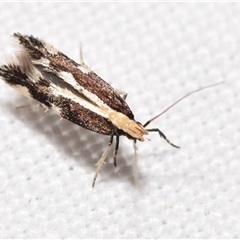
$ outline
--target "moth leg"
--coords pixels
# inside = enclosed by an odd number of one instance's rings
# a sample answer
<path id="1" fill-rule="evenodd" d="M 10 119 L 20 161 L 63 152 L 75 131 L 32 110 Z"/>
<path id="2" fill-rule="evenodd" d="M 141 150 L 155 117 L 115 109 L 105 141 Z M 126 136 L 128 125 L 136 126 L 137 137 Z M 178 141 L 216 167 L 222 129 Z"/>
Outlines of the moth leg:
<path id="1" fill-rule="evenodd" d="M 41 103 L 37 103 L 39 104 L 34 104 L 22 105 L 15 108 L 19 109 L 23 109 L 23 108 L 27 109 L 39 107 L 43 107 L 45 110 L 46 113 L 49 109 L 50 108 L 45 105 Z"/>
<path id="2" fill-rule="evenodd" d="M 40 104 L 28 104 L 26 105 L 17 106 L 16 108 L 19 109 L 27 108 L 25 109 L 29 108 L 28 109 L 32 108 L 39 107 L 42 105 Z"/>
<path id="3" fill-rule="evenodd" d="M 80 64 L 82 65 L 86 65 L 84 64 L 83 55 L 82 44 L 80 41 Z"/>
<path id="4" fill-rule="evenodd" d="M 133 169 L 133 175 L 135 184 L 139 187 L 140 186 L 139 184 L 138 169 L 138 164 L 137 151 L 136 140 L 134 140 L 133 143 L 134 151 L 133 166 L 132 171 Z"/>
<path id="5" fill-rule="evenodd" d="M 104 163 L 105 165 L 105 160 L 108 154 L 110 149 L 113 142 L 113 140 L 114 134 L 112 134 L 110 138 L 110 139 L 109 143 L 107 147 L 103 153 L 100 159 L 95 165 L 96 167 L 97 165 L 97 167 L 94 177 L 92 185 L 92 187 L 94 187 L 96 180 L 97 177 L 100 170 L 103 165 Z"/>
<path id="6" fill-rule="evenodd" d="M 153 129 L 145 129 L 149 132 L 158 132 L 160 136 L 161 137 L 169 144 L 174 147 L 176 148 L 180 148 L 181 147 L 177 146 L 169 141 L 167 138 L 159 129 L 155 128 Z"/>
<path id="7" fill-rule="evenodd" d="M 117 89 L 115 89 L 119 95 L 124 99 L 122 100 L 126 100 L 128 94 L 125 92 L 121 90 Z"/>
<path id="8" fill-rule="evenodd" d="M 114 152 L 114 165 L 116 168 L 117 164 L 117 159 L 116 159 L 119 146 L 119 139 L 120 139 L 118 135 L 116 137 L 116 142 Z"/>
<path id="9" fill-rule="evenodd" d="M 91 68 L 87 65 L 84 63 L 83 56 L 82 43 L 80 43 L 80 65 L 82 65 L 87 72 L 90 72 L 91 70 Z"/>

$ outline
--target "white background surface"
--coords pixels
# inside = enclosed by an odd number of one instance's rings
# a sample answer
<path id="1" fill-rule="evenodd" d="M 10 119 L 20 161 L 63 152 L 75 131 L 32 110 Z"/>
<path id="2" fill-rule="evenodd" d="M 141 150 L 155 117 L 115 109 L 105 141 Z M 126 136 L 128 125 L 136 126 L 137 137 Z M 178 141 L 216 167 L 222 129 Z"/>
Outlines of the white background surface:
<path id="1" fill-rule="evenodd" d="M 198 93 L 188 98 L 150 125 L 161 129 L 173 143 L 181 146 L 180 150 L 172 148 L 156 134 L 152 133 L 145 142 L 138 144 L 139 171 L 141 188 L 140 192 L 134 184 L 132 173 L 133 150 L 131 141 L 122 138 L 118 158 L 118 167 L 114 168 L 111 155 L 101 172 L 95 188 L 90 188 L 95 170 L 94 164 L 100 157 L 108 142 L 108 138 L 85 130 L 64 120 L 60 121 L 59 117 L 50 112 L 45 114 L 43 108 L 16 109 L 17 106 L 36 103 L 24 98 L 1 81 L 0 86 L 0 231 L 0 238 L 124 238 L 240 238 L 240 152 L 239 148 L 240 116 L 240 4 L 220 3 L 48 3 L 1 3 L 0 28 L 1 54 L 9 47 L 9 35 L 15 32 L 32 35 L 44 39 L 73 59 L 79 62 L 79 42 L 83 43 L 84 60 L 97 73 L 114 87 L 128 92 L 128 102 L 135 115 L 137 121 L 144 122 L 163 110 L 181 96 L 199 87 L 217 82 L 224 81 L 223 85 Z"/>

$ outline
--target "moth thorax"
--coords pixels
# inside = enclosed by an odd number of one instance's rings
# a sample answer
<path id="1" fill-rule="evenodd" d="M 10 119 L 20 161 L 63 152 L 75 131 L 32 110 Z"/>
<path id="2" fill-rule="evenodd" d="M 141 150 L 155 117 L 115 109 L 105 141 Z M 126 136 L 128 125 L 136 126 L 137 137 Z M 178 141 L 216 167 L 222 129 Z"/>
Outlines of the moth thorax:
<path id="1" fill-rule="evenodd" d="M 139 123 L 138 123 L 134 120 L 130 119 L 125 115 L 121 113 L 114 111 L 109 114 L 109 118 L 114 125 L 125 132 L 131 136 L 135 139 L 137 139 L 140 141 L 144 141 L 143 135 L 147 135 L 148 133 L 148 131 L 144 129 L 144 127 Z"/>

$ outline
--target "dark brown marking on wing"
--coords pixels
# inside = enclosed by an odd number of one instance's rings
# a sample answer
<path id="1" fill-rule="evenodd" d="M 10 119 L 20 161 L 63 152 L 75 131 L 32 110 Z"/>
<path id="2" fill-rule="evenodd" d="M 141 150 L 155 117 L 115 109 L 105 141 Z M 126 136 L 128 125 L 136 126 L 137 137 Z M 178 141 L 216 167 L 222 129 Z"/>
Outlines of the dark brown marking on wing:
<path id="1" fill-rule="evenodd" d="M 50 93 L 48 89 L 48 88 L 50 84 L 47 80 L 43 79 L 38 79 L 38 81 L 34 82 L 31 81 L 25 73 L 21 70 L 20 66 L 9 64 L 11 65 L 4 65 L 0 67 L 0 75 L 3 79 L 5 81 L 11 86 L 22 86 L 27 88 L 29 92 L 30 95 L 36 100 L 40 102 L 48 107 L 52 106 L 50 105 L 47 97 Z"/>

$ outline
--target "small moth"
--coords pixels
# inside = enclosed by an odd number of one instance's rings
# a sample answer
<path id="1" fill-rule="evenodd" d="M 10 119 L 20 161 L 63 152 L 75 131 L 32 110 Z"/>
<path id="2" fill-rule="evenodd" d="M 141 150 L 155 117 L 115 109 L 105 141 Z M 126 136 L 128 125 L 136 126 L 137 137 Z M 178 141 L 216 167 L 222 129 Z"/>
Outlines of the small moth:
<path id="1" fill-rule="evenodd" d="M 117 165 L 116 157 L 119 145 L 119 137 L 124 136 L 133 141 L 135 147 L 137 140 L 143 142 L 145 136 L 150 132 L 156 132 L 173 147 L 180 148 L 168 140 L 166 136 L 157 128 L 146 128 L 150 123 L 183 99 L 195 92 L 217 85 L 217 84 L 198 89 L 186 95 L 173 104 L 164 111 L 148 121 L 144 125 L 134 119 L 134 115 L 125 100 L 126 95 L 112 87 L 95 73 L 84 63 L 79 64 L 75 62 L 46 42 L 32 36 L 22 35 L 14 32 L 13 36 L 18 43 L 19 51 L 16 51 L 11 61 L 7 64 L 0 66 L 0 75 L 5 82 L 25 96 L 35 99 L 48 109 L 52 109 L 62 117 L 82 127 L 97 133 L 110 136 L 109 144 L 96 164 L 97 168 L 92 185 L 94 187 L 97 176 L 101 168 L 104 163 L 113 142 L 115 136 L 116 142 L 114 152 L 114 165 Z M 135 157 L 136 155 L 136 146 L 135 149 Z"/>

